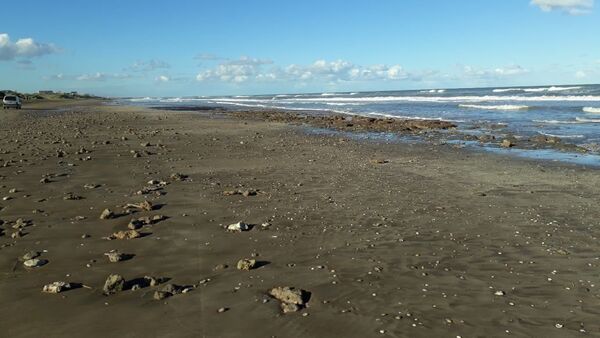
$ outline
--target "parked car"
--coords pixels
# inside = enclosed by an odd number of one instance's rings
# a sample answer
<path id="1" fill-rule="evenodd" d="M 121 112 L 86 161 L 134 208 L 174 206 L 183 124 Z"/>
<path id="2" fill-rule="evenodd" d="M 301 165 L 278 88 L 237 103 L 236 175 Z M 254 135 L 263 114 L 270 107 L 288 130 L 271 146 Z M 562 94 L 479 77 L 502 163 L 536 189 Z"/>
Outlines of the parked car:
<path id="1" fill-rule="evenodd" d="M 21 109 L 21 101 L 19 97 L 14 95 L 8 95 L 3 97 L 3 108 L 6 109 L 12 108 Z"/>

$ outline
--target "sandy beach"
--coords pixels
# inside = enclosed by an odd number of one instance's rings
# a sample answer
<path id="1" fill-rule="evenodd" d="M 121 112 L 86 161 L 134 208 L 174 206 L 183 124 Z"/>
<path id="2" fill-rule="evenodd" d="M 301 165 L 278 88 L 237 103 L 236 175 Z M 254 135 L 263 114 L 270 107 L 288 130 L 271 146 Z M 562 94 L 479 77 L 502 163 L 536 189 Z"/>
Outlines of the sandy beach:
<path id="1" fill-rule="evenodd" d="M 357 137 L 348 132 L 293 123 L 214 112 L 168 111 L 113 105 L 92 100 L 35 104 L 0 114 L 0 318 L 0 335 L 8 337 L 454 337 L 553 337 L 600 336 L 599 224 L 600 180 L 597 169 L 568 164 L 536 161 L 461 149 L 450 145 L 388 142 Z M 292 287 L 287 298 L 271 290 L 280 287 Z M 238 223 L 241 231 L 228 231 L 227 226 Z"/>

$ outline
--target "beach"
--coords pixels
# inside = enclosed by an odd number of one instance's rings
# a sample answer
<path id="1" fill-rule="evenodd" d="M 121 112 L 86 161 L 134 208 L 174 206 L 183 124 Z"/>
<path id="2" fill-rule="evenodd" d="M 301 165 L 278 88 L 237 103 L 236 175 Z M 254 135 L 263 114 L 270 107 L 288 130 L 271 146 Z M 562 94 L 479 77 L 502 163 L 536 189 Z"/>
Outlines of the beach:
<path id="1" fill-rule="evenodd" d="M 267 118 L 258 114 L 246 117 L 222 111 L 175 111 L 123 105 L 105 105 L 101 100 L 40 103 L 2 112 L 0 148 L 0 304 L 0 330 L 8 337 L 122 336 L 129 337 L 543 337 L 600 336 L 599 248 L 600 180 L 597 168 L 559 162 L 539 161 L 473 150 L 442 142 L 396 142 L 344 128 Z M 283 301 L 269 293 L 278 286 L 302 290 L 302 302 Z M 45 285 L 55 282 L 70 283 L 60 293 L 41 292 Z M 24 266 L 24 254 L 38 253 L 35 267 Z M 395 129 L 385 131 L 413 135 L 420 128 L 411 123 L 409 130 Z M 119 275 L 123 282 L 104 286 L 110 275 Z M 109 262 L 111 249 L 123 254 L 118 262 Z M 248 269 L 238 269 L 239 260 L 255 261 Z M 118 239 L 136 231 L 135 239 Z"/>

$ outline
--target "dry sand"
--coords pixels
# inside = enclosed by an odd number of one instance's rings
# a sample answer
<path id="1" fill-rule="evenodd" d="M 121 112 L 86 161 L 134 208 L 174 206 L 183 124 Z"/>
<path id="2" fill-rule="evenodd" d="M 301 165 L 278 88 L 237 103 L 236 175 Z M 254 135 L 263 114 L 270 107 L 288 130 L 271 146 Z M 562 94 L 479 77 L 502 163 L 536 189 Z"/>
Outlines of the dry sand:
<path id="1" fill-rule="evenodd" d="M 7 337 L 542 337 L 600 336 L 599 248 L 600 178 L 598 171 L 565 164 L 542 163 L 468 151 L 447 146 L 416 144 L 393 144 L 351 139 L 343 135 L 307 135 L 304 127 L 269 121 L 242 120 L 217 114 L 153 111 L 130 107 L 102 106 L 92 101 L 5 111 L 0 116 L 0 229 L 0 335 Z M 272 288 L 286 286 L 305 290 L 306 307 L 283 315 L 279 302 L 268 294 Z M 159 215 L 167 218 L 139 228 L 142 237 L 128 240 L 106 240 L 112 233 L 126 230 L 131 219 Z M 111 273 L 124 276 L 126 289 L 105 297 L 103 283 Z M 170 284 L 186 287 L 188 292 L 154 301 L 155 292 Z M 44 285 L 58 281 L 73 283 L 74 289 L 55 294 L 41 292 Z M 36 268 L 25 268 L 21 256 L 35 250 L 47 264 Z M 223 228 L 239 220 L 256 226 L 245 232 L 228 232 Z M 150 201 L 155 210 L 123 209 L 126 204 Z M 112 264 L 104 254 L 113 249 L 130 256 Z M 240 259 L 255 260 L 256 266 L 248 271 L 236 268 Z M 159 286 L 147 286 L 143 276 L 165 278 Z M 106 208 L 117 214 L 115 219 L 99 219 Z M 139 194 L 151 179 L 167 185 L 156 184 Z M 10 237 L 22 225 L 23 238 Z M 135 283 L 142 288 L 128 290 Z"/>

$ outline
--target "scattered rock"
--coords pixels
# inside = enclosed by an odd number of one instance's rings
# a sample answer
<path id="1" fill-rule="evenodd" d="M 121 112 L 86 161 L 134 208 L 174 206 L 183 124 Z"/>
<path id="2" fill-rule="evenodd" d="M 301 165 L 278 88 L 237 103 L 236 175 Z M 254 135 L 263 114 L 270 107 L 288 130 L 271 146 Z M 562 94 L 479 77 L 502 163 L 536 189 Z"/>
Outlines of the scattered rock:
<path id="1" fill-rule="evenodd" d="M 117 239 L 122 240 L 127 239 L 125 240 L 133 239 L 141 237 L 141 235 L 138 231 L 134 230 L 129 230 L 125 231 L 119 231 L 114 233 L 109 236 L 109 239 Z"/>
<path id="2" fill-rule="evenodd" d="M 67 192 L 63 198 L 63 200 L 81 200 L 82 198 L 83 197 L 73 194 L 75 193 L 70 192 L 68 194 Z"/>
<path id="3" fill-rule="evenodd" d="M 45 265 L 49 262 L 47 261 L 49 260 L 33 258 L 35 259 L 31 259 L 24 261 L 23 265 L 26 267 L 31 268 L 37 268 Z"/>
<path id="4" fill-rule="evenodd" d="M 281 308 L 284 313 L 296 312 L 305 306 L 307 301 L 309 297 L 309 293 L 303 290 L 292 287 L 277 287 L 270 290 L 269 293 L 270 295 L 281 302 Z"/>
<path id="5" fill-rule="evenodd" d="M 389 163 L 389 160 L 383 159 L 371 159 L 370 162 L 372 164 L 385 164 Z"/>
<path id="6" fill-rule="evenodd" d="M 112 219 L 116 217 L 116 216 L 113 211 L 112 211 L 109 209 L 104 209 L 100 216 L 100 219 Z"/>
<path id="7" fill-rule="evenodd" d="M 502 141 L 501 146 L 505 148 L 511 148 L 515 146 L 516 145 L 513 141 L 506 139 Z"/>
<path id="8" fill-rule="evenodd" d="M 235 232 L 239 232 L 248 231 L 251 229 L 251 225 L 240 221 L 240 222 L 228 225 L 227 228 L 228 231 Z"/>
<path id="9" fill-rule="evenodd" d="M 112 250 L 103 254 L 108 257 L 108 258 L 110 262 L 115 263 L 124 260 L 124 255 L 120 253 L 116 250 Z"/>
<path id="10" fill-rule="evenodd" d="M 142 202 L 137 204 L 133 204 L 131 203 L 126 205 L 125 208 L 128 209 L 138 209 L 146 211 L 151 211 L 155 208 L 154 207 L 150 201 L 146 200 L 145 200 Z"/>
<path id="11" fill-rule="evenodd" d="M 61 281 L 57 281 L 43 286 L 42 292 L 47 293 L 57 294 L 68 290 L 72 288 L 71 284 L 66 282 Z"/>
<path id="12" fill-rule="evenodd" d="M 239 260 L 237 264 L 237 269 L 242 270 L 251 270 L 255 268 L 256 266 L 256 260 L 252 259 L 241 259 L 243 260 Z"/>
<path id="13" fill-rule="evenodd" d="M 125 280 L 121 275 L 115 274 L 113 274 L 108 276 L 103 287 L 103 292 L 105 295 L 109 295 L 114 294 L 123 290 L 125 286 Z"/>
<path id="14" fill-rule="evenodd" d="M 178 173 L 174 173 L 170 175 L 171 180 L 178 181 L 182 181 L 186 180 L 188 176 Z"/>
<path id="15" fill-rule="evenodd" d="M 29 251 L 22 256 L 22 260 L 25 261 L 31 260 L 40 256 L 40 252 L 36 251 Z"/>

